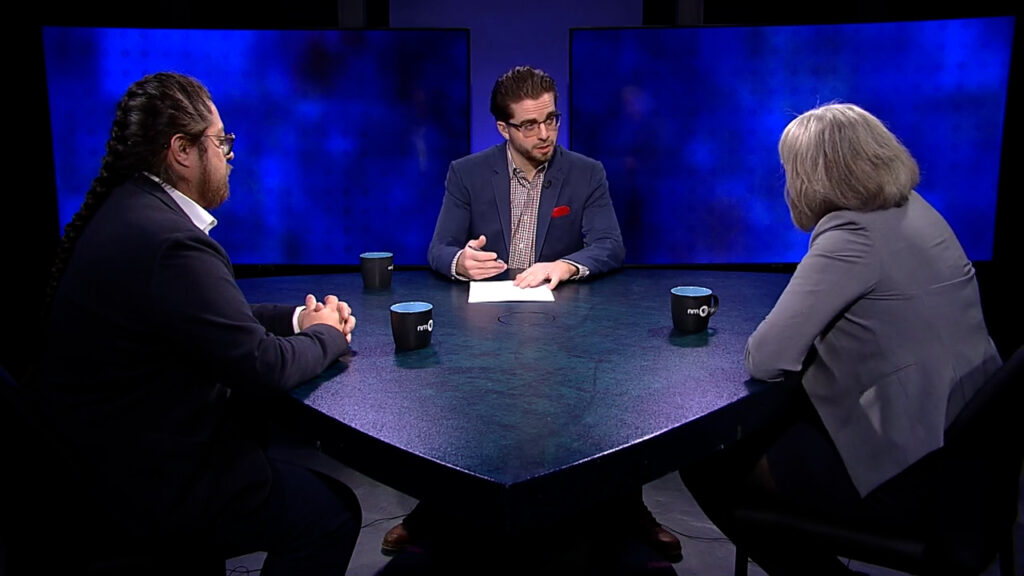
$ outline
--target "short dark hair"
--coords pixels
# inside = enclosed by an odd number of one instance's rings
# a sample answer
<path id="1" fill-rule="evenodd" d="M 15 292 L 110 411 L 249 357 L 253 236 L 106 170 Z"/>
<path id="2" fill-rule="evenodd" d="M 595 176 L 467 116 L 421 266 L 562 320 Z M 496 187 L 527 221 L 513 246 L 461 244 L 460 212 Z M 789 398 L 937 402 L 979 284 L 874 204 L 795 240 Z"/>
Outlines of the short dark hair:
<path id="1" fill-rule="evenodd" d="M 526 66 L 517 66 L 500 76 L 495 83 L 491 93 L 490 110 L 496 121 L 507 122 L 512 119 L 511 105 L 529 99 L 537 99 L 550 92 L 557 103 L 557 91 L 554 79 L 542 70 Z"/>
<path id="2" fill-rule="evenodd" d="M 794 223 L 802 230 L 809 231 L 828 213 L 839 210 L 867 212 L 904 205 L 920 178 L 919 167 L 911 154 L 895 135 L 877 118 L 856 105 L 832 102 L 805 112 L 789 123 L 779 141 L 778 150 L 786 175 L 786 200 Z"/>

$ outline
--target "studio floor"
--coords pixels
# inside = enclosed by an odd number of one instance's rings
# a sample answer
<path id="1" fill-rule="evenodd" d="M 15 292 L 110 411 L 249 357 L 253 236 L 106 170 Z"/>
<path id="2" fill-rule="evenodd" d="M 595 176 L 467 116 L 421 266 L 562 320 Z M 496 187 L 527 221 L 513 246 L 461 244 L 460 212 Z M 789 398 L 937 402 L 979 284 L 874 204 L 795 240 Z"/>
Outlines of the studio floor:
<path id="1" fill-rule="evenodd" d="M 678 576 L 729 576 L 733 574 L 735 547 L 707 520 L 676 474 L 669 474 L 644 486 L 644 500 L 659 521 L 679 537 L 683 548 L 683 560 L 673 565 Z M 380 553 L 381 539 L 387 531 L 415 506 L 416 500 L 377 482 L 353 470 L 346 470 L 345 481 L 358 495 L 363 510 L 363 527 L 346 576 L 374 576 L 390 559 Z M 226 561 L 226 575 L 233 576 L 258 574 L 263 560 L 263 553 L 255 553 Z M 1022 497 L 1015 529 L 1015 556 L 1018 574 L 1024 574 L 1024 497 Z M 876 576 L 896 576 L 904 573 L 852 561 L 849 567 Z M 748 574 L 752 576 L 764 576 L 764 572 L 756 565 L 750 564 Z M 981 576 L 998 576 L 998 568 L 993 564 Z M 485 518 L 471 528 L 478 531 L 485 526 Z"/>

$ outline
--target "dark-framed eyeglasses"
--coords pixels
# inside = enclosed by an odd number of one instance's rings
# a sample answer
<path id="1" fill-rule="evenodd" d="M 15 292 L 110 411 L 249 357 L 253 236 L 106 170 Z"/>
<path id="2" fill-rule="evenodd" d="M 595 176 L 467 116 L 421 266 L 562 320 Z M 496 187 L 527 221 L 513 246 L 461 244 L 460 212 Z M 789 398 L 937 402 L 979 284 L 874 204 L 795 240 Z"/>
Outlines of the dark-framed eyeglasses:
<path id="1" fill-rule="evenodd" d="M 206 134 L 202 136 L 213 139 L 221 149 L 225 157 L 231 154 L 236 137 L 234 133 L 229 133 L 222 136 L 218 135 Z"/>
<path id="2" fill-rule="evenodd" d="M 516 129 L 525 136 L 530 136 L 538 132 L 539 128 L 542 124 L 549 130 L 554 130 L 560 125 L 560 121 L 562 114 L 558 112 L 553 112 L 546 117 L 543 121 L 539 122 L 531 120 L 520 123 L 505 122 L 506 125 Z"/>

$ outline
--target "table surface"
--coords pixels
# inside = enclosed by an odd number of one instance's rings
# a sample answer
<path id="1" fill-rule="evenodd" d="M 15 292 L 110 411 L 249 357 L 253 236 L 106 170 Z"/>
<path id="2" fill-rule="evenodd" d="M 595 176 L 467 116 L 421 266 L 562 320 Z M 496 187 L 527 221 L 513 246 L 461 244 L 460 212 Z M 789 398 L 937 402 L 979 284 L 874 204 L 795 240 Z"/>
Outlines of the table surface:
<path id="1" fill-rule="evenodd" d="M 644 484 L 704 455 L 763 424 L 786 397 L 783 386 L 750 380 L 743 363 L 745 340 L 770 309 L 790 278 L 788 273 L 627 268 L 607 275 L 556 287 L 554 302 L 467 303 L 469 284 L 447 280 L 427 270 L 395 270 L 390 290 L 363 290 L 359 273 L 242 279 L 238 283 L 251 302 L 301 303 L 306 293 L 335 294 L 350 304 L 357 318 L 351 354 L 317 378 L 293 391 L 322 428 L 326 451 L 357 470 L 414 497 L 436 499 L 478 514 L 483 507 L 503 516 L 508 525 L 521 525 L 537 514 L 565 511 L 627 486 Z M 720 296 L 721 305 L 705 333 L 685 336 L 672 330 L 669 290 L 678 285 L 707 286 Z M 434 304 L 434 332 L 429 348 L 396 353 L 390 331 L 390 304 L 417 299 Z"/>

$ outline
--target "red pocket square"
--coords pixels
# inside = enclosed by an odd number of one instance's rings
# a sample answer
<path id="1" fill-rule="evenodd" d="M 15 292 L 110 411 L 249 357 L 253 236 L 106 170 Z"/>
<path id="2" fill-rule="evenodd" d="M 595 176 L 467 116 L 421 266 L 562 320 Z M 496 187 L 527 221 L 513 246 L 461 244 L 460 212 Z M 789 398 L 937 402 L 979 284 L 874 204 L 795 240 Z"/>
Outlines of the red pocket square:
<path id="1" fill-rule="evenodd" d="M 571 210 L 569 206 L 565 205 L 561 206 L 558 206 L 553 209 L 552 214 L 552 218 L 557 218 L 565 216 L 569 214 Z"/>

